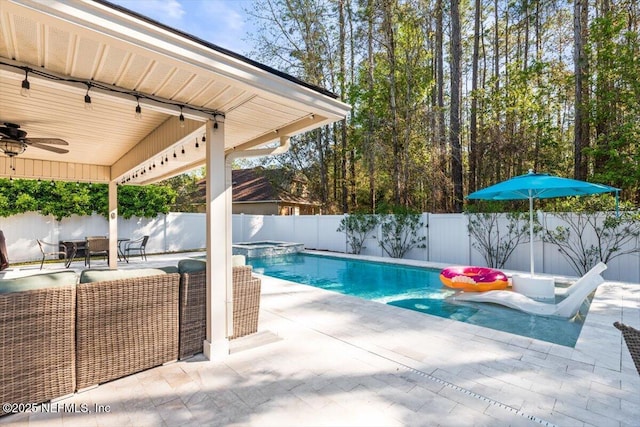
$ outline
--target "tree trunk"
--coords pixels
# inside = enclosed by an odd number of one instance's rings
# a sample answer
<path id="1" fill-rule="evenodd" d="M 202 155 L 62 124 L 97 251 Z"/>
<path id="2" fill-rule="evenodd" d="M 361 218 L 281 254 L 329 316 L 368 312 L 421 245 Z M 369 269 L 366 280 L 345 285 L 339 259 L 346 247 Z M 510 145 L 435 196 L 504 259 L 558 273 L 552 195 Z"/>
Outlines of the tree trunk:
<path id="1" fill-rule="evenodd" d="M 384 1 L 383 11 L 384 15 L 383 19 L 385 42 L 387 57 L 389 65 L 388 75 L 389 87 L 389 106 L 391 117 L 391 127 L 390 131 L 391 135 L 393 154 L 393 201 L 396 206 L 401 205 L 401 154 L 400 143 L 398 133 L 398 119 L 397 102 L 396 98 L 397 94 L 396 73 L 397 66 L 396 57 L 396 45 L 394 23 L 394 2 Z"/>
<path id="2" fill-rule="evenodd" d="M 375 177 L 376 165 L 376 154 L 374 136 L 375 117 L 372 105 L 368 105 L 368 114 L 367 127 L 365 137 L 365 142 L 367 149 L 369 180 L 369 195 L 371 210 L 372 214 L 376 212 L 376 181 Z M 369 93 L 373 93 L 374 89 L 374 53 L 373 38 L 374 16 L 374 0 L 369 0 L 367 8 L 367 47 L 368 71 L 367 80 Z"/>
<path id="3" fill-rule="evenodd" d="M 459 0 L 452 0 L 451 5 L 451 98 L 450 121 L 450 141 L 452 157 L 452 162 L 451 166 L 454 191 L 453 198 L 454 206 L 454 212 L 461 212 L 463 207 L 463 189 L 462 156 L 460 130 L 460 110 L 461 74 L 461 57 L 462 53 L 461 42 L 460 13 L 459 15 Z"/>
<path id="4" fill-rule="evenodd" d="M 575 114 L 574 137 L 574 179 L 586 180 L 587 176 L 587 158 L 583 150 L 590 145 L 589 134 L 588 106 L 589 100 L 588 70 L 588 61 L 585 46 L 587 37 L 588 25 L 588 0 L 575 0 L 574 5 L 574 59 L 575 81 Z"/>
<path id="5" fill-rule="evenodd" d="M 481 9 L 481 0 L 475 0 L 474 36 L 473 43 L 472 74 L 472 87 L 471 100 L 470 123 L 469 176 L 469 192 L 474 192 L 477 188 L 477 140 L 478 136 L 477 115 L 477 100 L 478 78 L 479 45 L 480 33 Z"/>
<path id="6" fill-rule="evenodd" d="M 341 180 L 341 193 L 342 213 L 348 213 L 348 195 L 347 172 L 347 124 L 345 119 L 340 122 L 341 132 L 340 136 L 341 142 L 340 158 Z M 339 77 L 340 89 L 340 93 L 343 99 L 346 97 L 345 81 L 346 77 L 345 38 L 345 27 L 344 4 L 344 0 L 339 0 L 338 4 L 339 14 L 339 49 L 340 73 Z"/>
<path id="7" fill-rule="evenodd" d="M 436 20 L 435 42 L 436 70 L 437 104 L 437 143 L 438 149 L 436 154 L 440 164 L 437 170 L 444 176 L 446 176 L 447 164 L 446 134 L 445 121 L 444 92 L 444 73 L 443 18 L 443 9 L 442 0 L 437 0 L 435 8 Z M 449 206 L 447 192 L 439 190 L 441 195 L 439 202 L 440 207 L 442 211 L 449 211 Z M 446 181 L 443 180 L 442 185 L 446 190 Z"/>

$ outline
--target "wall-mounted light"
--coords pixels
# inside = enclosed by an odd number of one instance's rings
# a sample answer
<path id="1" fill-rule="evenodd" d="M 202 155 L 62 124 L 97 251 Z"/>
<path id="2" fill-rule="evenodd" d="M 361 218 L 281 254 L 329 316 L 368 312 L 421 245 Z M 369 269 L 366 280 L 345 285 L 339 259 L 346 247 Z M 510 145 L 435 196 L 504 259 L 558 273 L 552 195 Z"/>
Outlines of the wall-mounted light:
<path id="1" fill-rule="evenodd" d="M 22 81 L 20 94 L 24 97 L 29 97 L 30 95 L 30 83 L 28 80 L 28 75 L 29 69 L 25 69 L 25 79 Z"/>

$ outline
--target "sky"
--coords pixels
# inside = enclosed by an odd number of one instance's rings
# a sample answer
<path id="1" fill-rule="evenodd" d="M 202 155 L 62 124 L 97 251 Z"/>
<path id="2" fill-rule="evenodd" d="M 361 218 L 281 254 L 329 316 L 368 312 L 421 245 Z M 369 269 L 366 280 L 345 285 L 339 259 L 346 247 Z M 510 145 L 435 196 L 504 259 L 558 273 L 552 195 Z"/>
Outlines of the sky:
<path id="1" fill-rule="evenodd" d="M 134 11 L 169 26 L 200 38 L 213 44 L 246 56 L 252 50 L 250 42 L 246 40 L 248 32 L 253 30 L 243 9 L 251 9 L 254 3 L 260 0 L 108 0 L 113 3 Z"/>

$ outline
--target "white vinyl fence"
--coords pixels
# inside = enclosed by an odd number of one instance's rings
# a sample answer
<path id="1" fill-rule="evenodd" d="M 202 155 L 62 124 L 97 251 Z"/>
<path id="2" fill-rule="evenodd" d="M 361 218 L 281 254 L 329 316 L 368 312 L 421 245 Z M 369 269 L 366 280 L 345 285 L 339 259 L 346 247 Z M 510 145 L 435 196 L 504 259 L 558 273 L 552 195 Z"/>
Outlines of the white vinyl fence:
<path id="1" fill-rule="evenodd" d="M 233 215 L 233 242 L 276 240 L 303 243 L 305 248 L 338 252 L 345 252 L 349 250 L 344 232 L 336 232 L 343 215 L 286 216 L 240 215 Z M 36 243 L 38 238 L 53 242 L 71 239 L 83 239 L 86 235 L 108 235 L 108 221 L 100 216 L 66 218 L 59 222 L 51 217 L 44 217 L 38 214 L 28 213 L 0 219 L 0 227 L 6 237 L 10 262 L 19 262 L 40 260 L 40 253 Z M 472 238 L 468 231 L 468 220 L 464 214 L 434 214 L 424 213 L 421 218 L 424 226 L 420 232 L 426 239 L 426 247 L 410 251 L 405 258 L 443 263 L 466 265 L 486 265 L 482 255 L 473 247 Z M 153 219 L 134 218 L 127 220 L 120 218 L 118 224 L 119 237 L 137 238 L 146 235 L 150 236 L 147 253 L 160 253 L 202 249 L 206 246 L 205 231 L 205 214 L 171 213 Z M 535 240 L 534 246 L 535 272 L 574 276 L 576 274 L 554 245 Z M 640 258 L 637 254 L 620 256 L 610 262 L 604 275 L 607 279 L 636 283 L 640 282 Z M 529 243 L 518 246 L 504 268 L 508 270 L 529 271 Z M 378 243 L 380 236 L 378 229 L 375 238 L 366 239 L 362 255 L 386 256 Z M 554 228 L 562 222 L 552 215 L 537 213 L 549 228 Z"/>

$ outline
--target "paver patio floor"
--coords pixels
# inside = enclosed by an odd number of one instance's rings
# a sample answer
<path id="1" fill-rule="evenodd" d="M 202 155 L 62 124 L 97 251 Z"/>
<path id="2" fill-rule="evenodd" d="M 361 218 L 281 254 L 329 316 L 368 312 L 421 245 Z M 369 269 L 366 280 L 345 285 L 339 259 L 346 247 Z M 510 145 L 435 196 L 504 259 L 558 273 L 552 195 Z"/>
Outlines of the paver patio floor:
<path id="1" fill-rule="evenodd" d="M 231 354 L 222 360 L 207 361 L 202 355 L 123 378 L 61 400 L 50 406 L 59 412 L 17 414 L 0 418 L 0 424 L 50 426 L 147 426 L 208 425 L 231 426 L 458 426 L 467 425 L 640 426 L 640 380 L 619 332 L 611 325 L 616 319 L 634 325 L 640 324 L 640 286 L 607 282 L 599 287 L 575 349 L 398 308 L 263 276 L 259 333 L 233 341 Z M 173 258 L 150 257 L 150 264 L 167 265 Z M 96 413 L 96 409 L 109 408 L 109 412 Z"/>

